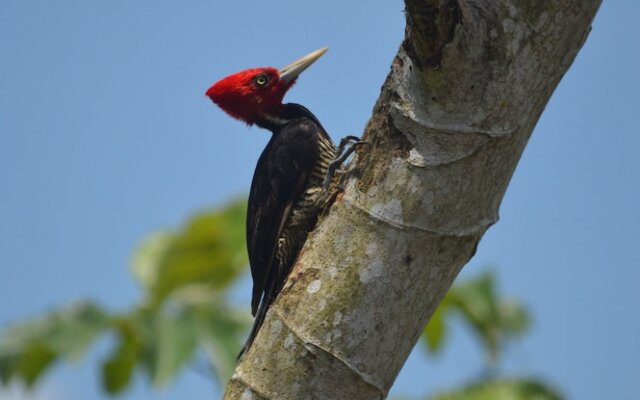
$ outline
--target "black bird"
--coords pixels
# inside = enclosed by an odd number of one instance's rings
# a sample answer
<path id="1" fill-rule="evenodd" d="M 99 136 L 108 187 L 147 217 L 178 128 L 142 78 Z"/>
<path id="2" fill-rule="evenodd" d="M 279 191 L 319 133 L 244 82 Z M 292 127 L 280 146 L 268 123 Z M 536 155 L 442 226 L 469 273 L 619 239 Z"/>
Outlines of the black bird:
<path id="1" fill-rule="evenodd" d="M 255 317 L 253 328 L 239 356 L 249 349 L 264 319 L 267 310 L 280 291 L 308 235 L 315 225 L 331 194 L 336 170 L 355 148 L 358 138 L 351 136 L 345 137 L 337 149 L 317 118 L 306 108 L 298 104 L 282 103 L 283 96 L 295 82 L 299 74 L 324 54 L 328 48 L 322 48 L 307 55 L 280 69 L 269 67 L 248 69 L 222 79 L 207 90 L 206 95 L 229 115 L 250 125 L 255 124 L 272 132 L 272 137 L 259 158 L 253 178 L 248 204 L 246 231 L 248 251 L 253 281 L 252 313 Z"/>

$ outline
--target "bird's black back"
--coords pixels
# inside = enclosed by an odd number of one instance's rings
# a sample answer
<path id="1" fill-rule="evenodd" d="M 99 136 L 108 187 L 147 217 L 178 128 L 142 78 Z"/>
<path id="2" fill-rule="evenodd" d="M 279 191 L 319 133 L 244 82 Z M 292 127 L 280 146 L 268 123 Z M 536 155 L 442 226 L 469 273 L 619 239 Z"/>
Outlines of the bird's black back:
<path id="1" fill-rule="evenodd" d="M 286 263 L 293 263 L 306 237 L 306 230 L 301 243 L 287 243 L 295 254 L 290 257 L 279 256 L 278 242 L 283 243 L 286 239 L 282 235 L 293 224 L 301 224 L 298 229 L 311 230 L 315 221 L 315 214 L 303 222 L 295 221 L 292 215 L 294 210 L 299 209 L 309 187 L 318 185 L 318 164 L 327 145 L 333 147 L 327 134 L 315 116 L 303 106 L 288 103 L 281 113 L 260 124 L 274 133 L 260 157 L 255 170 L 249 198 L 246 228 L 248 251 L 253 281 L 252 314 L 257 315 L 253 330 L 245 348 L 249 346 L 261 324 L 267 309 L 280 290 L 292 266 Z"/>

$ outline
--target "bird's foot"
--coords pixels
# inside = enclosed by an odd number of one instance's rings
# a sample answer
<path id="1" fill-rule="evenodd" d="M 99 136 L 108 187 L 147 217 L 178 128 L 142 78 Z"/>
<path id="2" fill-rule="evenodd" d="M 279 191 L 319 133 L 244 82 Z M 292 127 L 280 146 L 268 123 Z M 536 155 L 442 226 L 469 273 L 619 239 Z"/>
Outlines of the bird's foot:
<path id="1" fill-rule="evenodd" d="M 323 184 L 323 189 L 328 190 L 330 184 L 335 176 L 347 172 L 343 170 L 339 169 L 342 165 L 360 145 L 369 145 L 369 143 L 361 140 L 361 139 L 355 136 L 345 136 L 340 142 L 338 149 L 338 155 L 329 165 Z"/>

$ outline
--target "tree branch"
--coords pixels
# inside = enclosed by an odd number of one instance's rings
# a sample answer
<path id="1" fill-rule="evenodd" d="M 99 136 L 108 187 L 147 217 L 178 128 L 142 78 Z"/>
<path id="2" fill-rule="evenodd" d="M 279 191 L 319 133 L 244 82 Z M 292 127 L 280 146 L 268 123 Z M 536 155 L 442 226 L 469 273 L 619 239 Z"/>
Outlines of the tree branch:
<path id="1" fill-rule="evenodd" d="M 384 399 L 426 323 L 463 265 L 472 257 L 483 233 L 498 220 L 498 209 L 510 179 L 530 135 L 549 98 L 586 38 L 600 0 L 561 0 L 537 2 L 526 0 L 406 0 L 407 22 L 406 37 L 397 54 L 363 138 L 372 144 L 360 150 L 355 163 L 357 174 L 349 180 L 344 194 L 339 197 L 328 215 L 312 233 L 284 289 L 273 306 L 253 346 L 237 368 L 225 395 L 225 399 Z"/>

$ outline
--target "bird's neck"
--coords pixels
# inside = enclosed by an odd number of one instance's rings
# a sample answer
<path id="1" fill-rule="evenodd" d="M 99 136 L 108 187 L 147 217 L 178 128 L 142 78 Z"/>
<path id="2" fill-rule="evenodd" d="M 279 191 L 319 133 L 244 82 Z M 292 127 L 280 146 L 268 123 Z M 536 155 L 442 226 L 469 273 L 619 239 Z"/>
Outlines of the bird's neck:
<path id="1" fill-rule="evenodd" d="M 290 122 L 298 119 L 305 118 L 309 119 L 315 122 L 318 126 L 323 128 L 318 120 L 308 109 L 301 105 L 293 103 L 288 103 L 286 104 L 282 104 L 267 111 L 266 110 L 261 113 L 256 120 L 255 124 L 262 128 L 267 129 L 275 134 L 279 133 L 282 128 Z"/>
<path id="2" fill-rule="evenodd" d="M 292 120 L 284 113 L 284 105 L 282 105 L 277 108 L 271 109 L 267 111 L 263 111 L 257 118 L 255 124 L 260 127 L 269 130 L 275 134 L 279 132 L 285 125 Z"/>

